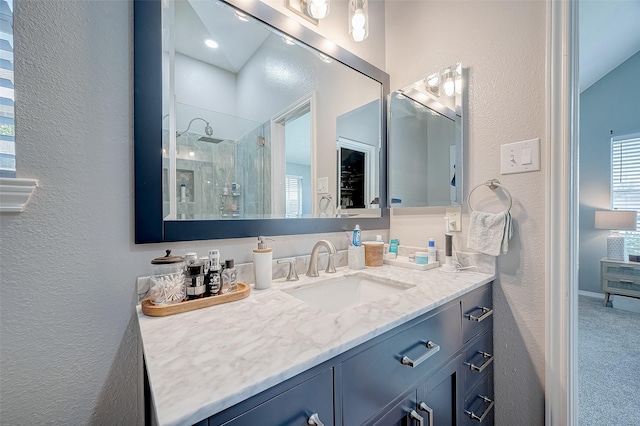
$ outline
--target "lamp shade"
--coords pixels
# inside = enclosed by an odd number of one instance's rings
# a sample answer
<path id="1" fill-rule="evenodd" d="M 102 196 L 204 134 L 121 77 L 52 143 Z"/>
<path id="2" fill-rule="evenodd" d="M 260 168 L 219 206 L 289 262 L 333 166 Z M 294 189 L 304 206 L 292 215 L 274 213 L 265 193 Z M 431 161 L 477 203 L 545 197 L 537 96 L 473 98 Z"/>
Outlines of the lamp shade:
<path id="1" fill-rule="evenodd" d="M 637 211 L 633 210 L 604 210 L 595 212 L 595 228 L 599 229 L 636 231 L 637 229 Z"/>

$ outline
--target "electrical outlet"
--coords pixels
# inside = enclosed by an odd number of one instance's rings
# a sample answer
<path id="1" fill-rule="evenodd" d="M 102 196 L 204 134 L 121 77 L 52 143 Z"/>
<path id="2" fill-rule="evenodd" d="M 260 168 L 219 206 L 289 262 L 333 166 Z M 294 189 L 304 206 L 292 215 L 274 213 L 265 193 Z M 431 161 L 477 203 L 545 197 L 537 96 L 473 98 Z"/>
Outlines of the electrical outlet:
<path id="1" fill-rule="evenodd" d="M 328 177 L 322 177 L 317 179 L 317 193 L 320 194 L 327 194 L 329 193 L 328 186 Z"/>
<path id="2" fill-rule="evenodd" d="M 461 232 L 462 229 L 461 224 L 461 207 L 447 207 L 446 210 L 445 217 L 448 221 L 449 229 L 445 230 L 448 232 Z"/>

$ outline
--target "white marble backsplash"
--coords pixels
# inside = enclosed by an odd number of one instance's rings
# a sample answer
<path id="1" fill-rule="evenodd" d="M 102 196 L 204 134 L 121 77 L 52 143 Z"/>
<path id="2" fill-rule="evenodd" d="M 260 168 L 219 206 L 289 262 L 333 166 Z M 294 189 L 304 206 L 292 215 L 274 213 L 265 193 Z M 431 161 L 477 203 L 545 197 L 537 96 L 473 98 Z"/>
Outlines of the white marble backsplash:
<path id="1" fill-rule="evenodd" d="M 461 252 L 454 252 L 453 258 L 457 260 L 463 268 L 472 267 L 472 271 L 494 275 L 496 270 L 496 257 L 479 253 Z M 237 281 L 250 284 L 255 283 L 254 271 L 252 262 L 234 265 L 237 271 Z M 310 255 L 299 255 L 301 256 L 286 257 L 281 259 L 293 259 L 295 262 L 297 275 L 301 276 L 306 274 L 310 260 Z M 289 269 L 289 263 L 277 263 L 278 259 L 274 258 L 272 264 L 272 279 L 277 280 L 287 277 Z M 149 289 L 149 281 L 148 277 L 138 277 L 138 300 L 139 302 L 146 297 Z M 348 250 L 338 250 L 336 254 L 333 255 L 335 268 L 347 266 Z M 418 247 L 398 245 L 398 255 L 406 257 L 410 254 L 420 251 L 427 251 L 427 247 Z M 318 263 L 318 270 L 322 271 L 326 268 L 328 259 L 328 254 L 324 251 L 320 253 Z M 437 250 L 437 257 L 441 264 L 444 263 L 445 254 L 444 250 Z"/>

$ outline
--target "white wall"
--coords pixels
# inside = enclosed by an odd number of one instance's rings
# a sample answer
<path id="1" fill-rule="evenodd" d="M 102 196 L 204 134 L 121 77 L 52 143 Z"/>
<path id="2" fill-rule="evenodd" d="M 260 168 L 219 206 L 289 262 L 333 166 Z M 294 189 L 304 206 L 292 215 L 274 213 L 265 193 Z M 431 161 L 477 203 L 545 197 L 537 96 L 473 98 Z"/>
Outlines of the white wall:
<path id="1" fill-rule="evenodd" d="M 221 248 L 223 255 L 240 263 L 250 261 L 254 239 L 223 240 L 188 243 L 137 245 L 133 243 L 133 104 L 132 2 L 121 1 L 63 1 L 49 2 L 23 1 L 15 2 L 16 103 L 17 177 L 40 179 L 40 185 L 24 214 L 0 217 L 0 343 L 0 418 L 3 424 L 136 424 L 143 412 L 139 401 L 142 359 L 138 351 L 137 327 L 134 312 L 136 300 L 135 278 L 148 273 L 150 260 L 171 247 L 177 254 L 193 250 L 204 256 L 208 248 Z M 319 238 L 330 238 L 338 248 L 347 248 L 343 233 L 277 237 L 272 244 L 275 259 L 309 252 Z M 374 239 L 376 233 L 388 238 L 386 230 L 365 231 L 364 239 Z"/>
<path id="2" fill-rule="evenodd" d="M 399 88 L 458 61 L 469 68 L 469 111 L 465 133 L 468 142 L 465 153 L 465 198 L 472 187 L 490 178 L 499 178 L 512 194 L 514 201 L 512 212 L 515 223 L 515 236 L 510 242 L 509 253 L 498 258 L 498 276 L 494 291 L 496 421 L 496 425 L 540 425 L 544 423 L 544 183 L 543 172 L 500 176 L 499 148 L 501 144 L 545 136 L 545 65 L 546 10 L 544 1 L 409 1 L 393 0 L 386 3 L 386 35 L 387 55 L 387 71 L 391 76 L 391 89 Z M 426 246 L 429 237 L 434 237 L 441 248 L 444 244 L 444 208 L 414 209 L 392 216 L 390 238 L 399 238 L 401 244 Z M 482 198 L 492 200 L 493 194 L 486 188 L 477 190 L 478 199 L 474 198 L 474 206 L 488 211 L 492 208 L 499 210 L 500 206 L 479 203 Z M 468 215 L 464 217 L 462 233 L 455 236 L 455 249 L 465 250 Z M 546 168 L 545 157 L 541 167 Z"/>

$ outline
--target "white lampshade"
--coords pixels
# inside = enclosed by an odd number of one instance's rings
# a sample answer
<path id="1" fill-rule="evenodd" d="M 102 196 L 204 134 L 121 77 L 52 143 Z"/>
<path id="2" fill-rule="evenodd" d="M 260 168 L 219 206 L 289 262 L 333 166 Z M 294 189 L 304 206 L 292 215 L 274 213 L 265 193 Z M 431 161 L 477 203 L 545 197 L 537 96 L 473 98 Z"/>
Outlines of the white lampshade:
<path id="1" fill-rule="evenodd" d="M 637 231 L 637 211 L 633 210 L 604 210 L 604 211 L 595 211 L 595 228 L 600 229 L 618 230 L 617 231 L 623 230 Z"/>
<path id="2" fill-rule="evenodd" d="M 621 210 L 608 210 L 604 211 L 595 211 L 595 228 L 613 230 L 613 234 L 607 237 L 607 258 L 613 260 L 624 261 L 625 245 L 624 237 L 618 234 L 619 230 L 628 231 L 635 231 L 637 228 L 637 211 Z"/>

